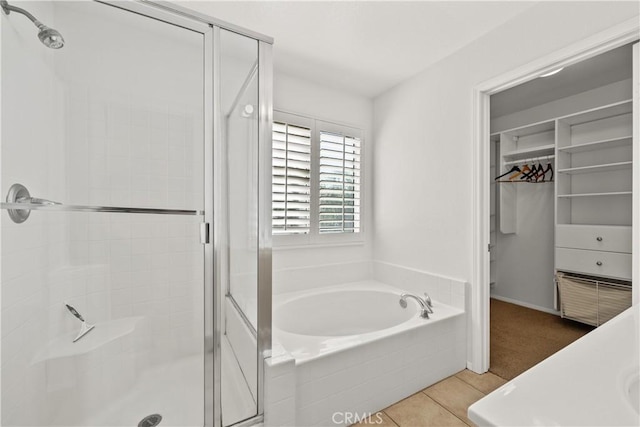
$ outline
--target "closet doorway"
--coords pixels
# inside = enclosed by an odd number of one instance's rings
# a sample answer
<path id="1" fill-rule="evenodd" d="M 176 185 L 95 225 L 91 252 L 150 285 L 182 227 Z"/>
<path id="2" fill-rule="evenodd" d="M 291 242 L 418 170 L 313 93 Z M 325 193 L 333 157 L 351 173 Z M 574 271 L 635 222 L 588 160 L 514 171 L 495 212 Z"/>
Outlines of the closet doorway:
<path id="1" fill-rule="evenodd" d="M 633 129 L 634 97 L 634 42 L 631 42 L 565 67 L 559 67 L 521 84 L 490 95 L 489 176 L 489 241 L 489 326 L 489 370 L 504 379 L 510 380 L 629 307 L 632 301 L 632 240 L 634 145 Z"/>

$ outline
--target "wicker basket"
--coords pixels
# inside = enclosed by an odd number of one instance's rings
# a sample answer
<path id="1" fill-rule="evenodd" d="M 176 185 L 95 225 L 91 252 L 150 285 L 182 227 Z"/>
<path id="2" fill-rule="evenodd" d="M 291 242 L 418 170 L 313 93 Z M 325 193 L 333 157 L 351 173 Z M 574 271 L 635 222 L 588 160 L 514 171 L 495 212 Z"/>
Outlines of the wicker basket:
<path id="1" fill-rule="evenodd" d="M 631 282 L 608 279 L 562 272 L 556 274 L 559 293 L 561 316 L 567 318 L 595 326 L 599 326 L 631 306 Z"/>

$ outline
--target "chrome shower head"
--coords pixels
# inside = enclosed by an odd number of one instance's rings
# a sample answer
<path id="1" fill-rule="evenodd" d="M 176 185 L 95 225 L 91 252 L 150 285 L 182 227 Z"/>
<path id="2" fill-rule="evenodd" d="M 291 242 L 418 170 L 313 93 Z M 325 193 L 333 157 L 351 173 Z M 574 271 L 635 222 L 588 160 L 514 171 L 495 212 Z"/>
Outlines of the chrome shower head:
<path id="1" fill-rule="evenodd" d="M 40 29 L 38 37 L 43 44 L 48 47 L 54 49 L 58 49 L 64 46 L 65 41 L 61 34 L 57 30 L 53 29 L 41 24 L 38 28 Z"/>
<path id="2" fill-rule="evenodd" d="M 22 14 L 32 21 L 39 29 L 38 37 L 43 44 L 48 47 L 54 49 L 58 49 L 64 46 L 65 41 L 61 34 L 56 30 L 48 27 L 35 18 L 32 14 L 21 8 L 13 6 L 8 4 L 7 0 L 0 0 L 0 6 L 5 14 L 9 15 L 11 11 Z"/>

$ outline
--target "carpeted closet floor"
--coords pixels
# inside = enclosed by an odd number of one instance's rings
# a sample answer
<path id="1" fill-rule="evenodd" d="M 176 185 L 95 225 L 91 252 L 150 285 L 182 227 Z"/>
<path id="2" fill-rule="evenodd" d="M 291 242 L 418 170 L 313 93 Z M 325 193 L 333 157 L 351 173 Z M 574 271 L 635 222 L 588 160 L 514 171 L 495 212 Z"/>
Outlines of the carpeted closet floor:
<path id="1" fill-rule="evenodd" d="M 490 372 L 506 380 L 510 380 L 594 329 L 590 326 L 561 318 L 557 316 L 502 301 L 490 299 Z"/>

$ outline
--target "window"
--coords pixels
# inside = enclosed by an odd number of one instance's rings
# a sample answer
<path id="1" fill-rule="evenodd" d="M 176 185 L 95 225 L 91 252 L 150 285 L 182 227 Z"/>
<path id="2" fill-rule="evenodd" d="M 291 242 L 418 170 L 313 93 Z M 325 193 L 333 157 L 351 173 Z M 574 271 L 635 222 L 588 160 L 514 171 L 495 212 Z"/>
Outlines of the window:
<path id="1" fill-rule="evenodd" d="M 311 128 L 273 121 L 273 154 L 272 177 L 272 218 L 273 234 L 307 234 L 310 230 L 310 216 L 311 194 L 310 188 L 311 176 Z"/>
<path id="2" fill-rule="evenodd" d="M 320 131 L 319 191 L 319 233 L 358 233 L 360 228 L 360 139 L 339 133 Z"/>
<path id="3" fill-rule="evenodd" d="M 361 231 L 361 130 L 295 115 L 275 112 L 273 128 L 273 142 L 272 195 L 273 199 L 272 214 L 274 241 L 282 243 L 287 242 L 295 244 L 308 243 L 326 243 L 359 239 Z"/>

